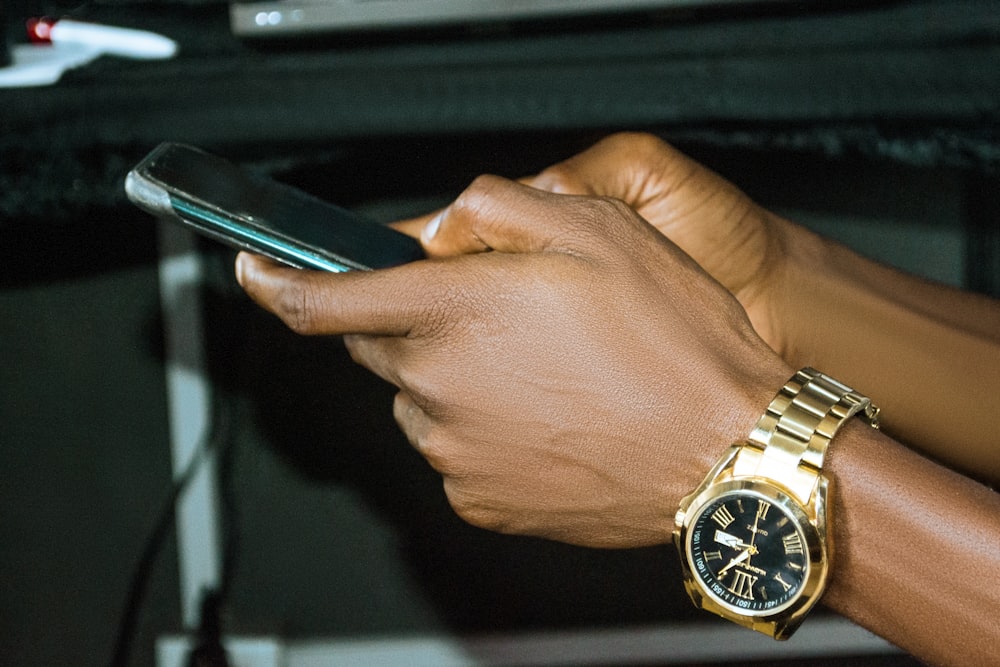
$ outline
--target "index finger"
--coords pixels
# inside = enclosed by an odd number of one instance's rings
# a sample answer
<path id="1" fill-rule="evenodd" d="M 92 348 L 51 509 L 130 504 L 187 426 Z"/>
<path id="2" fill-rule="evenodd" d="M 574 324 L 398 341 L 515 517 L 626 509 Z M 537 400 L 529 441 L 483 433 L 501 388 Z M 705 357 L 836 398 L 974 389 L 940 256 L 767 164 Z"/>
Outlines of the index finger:
<path id="1" fill-rule="evenodd" d="M 436 281 L 426 279 L 427 268 L 420 262 L 387 269 L 338 273 L 291 268 L 243 251 L 237 257 L 235 266 L 237 282 L 257 304 L 278 317 L 295 332 L 306 335 L 339 335 L 352 333 L 393 336 L 405 336 L 425 318 L 437 299 Z"/>

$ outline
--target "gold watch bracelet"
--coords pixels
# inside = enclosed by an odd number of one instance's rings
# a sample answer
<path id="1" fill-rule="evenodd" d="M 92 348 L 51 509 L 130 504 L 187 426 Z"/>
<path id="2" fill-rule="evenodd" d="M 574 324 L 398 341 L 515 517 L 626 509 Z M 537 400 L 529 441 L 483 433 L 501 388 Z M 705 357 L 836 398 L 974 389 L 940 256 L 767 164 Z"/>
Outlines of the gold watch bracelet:
<path id="1" fill-rule="evenodd" d="M 735 477 L 758 476 L 777 481 L 784 486 L 804 505 L 808 503 L 823 467 L 824 458 L 830 442 L 844 423 L 859 412 L 872 427 L 878 428 L 879 409 L 866 397 L 834 379 L 811 368 L 804 368 L 796 373 L 780 390 L 752 431 L 745 445 L 736 457 L 732 472 Z"/>

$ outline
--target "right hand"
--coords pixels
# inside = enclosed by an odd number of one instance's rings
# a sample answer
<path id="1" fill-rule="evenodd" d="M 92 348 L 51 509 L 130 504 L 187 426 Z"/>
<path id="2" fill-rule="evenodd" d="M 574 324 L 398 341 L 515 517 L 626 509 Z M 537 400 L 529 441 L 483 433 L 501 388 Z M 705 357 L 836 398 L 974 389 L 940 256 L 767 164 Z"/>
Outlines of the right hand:
<path id="1" fill-rule="evenodd" d="M 757 337 L 736 299 L 622 201 L 597 197 L 557 195 L 495 177 L 480 177 L 438 218 L 441 238 L 465 239 L 485 252 L 420 261 L 386 270 L 338 274 L 295 270 L 242 254 L 237 266 L 239 281 L 251 297 L 302 334 L 343 335 L 353 358 L 400 389 L 394 415 L 411 442 L 443 476 L 446 492 L 457 513 L 472 524 L 503 532 L 533 535 L 586 546 L 631 547 L 670 541 L 674 510 L 715 461 L 724 445 L 742 436 L 792 370 Z"/>

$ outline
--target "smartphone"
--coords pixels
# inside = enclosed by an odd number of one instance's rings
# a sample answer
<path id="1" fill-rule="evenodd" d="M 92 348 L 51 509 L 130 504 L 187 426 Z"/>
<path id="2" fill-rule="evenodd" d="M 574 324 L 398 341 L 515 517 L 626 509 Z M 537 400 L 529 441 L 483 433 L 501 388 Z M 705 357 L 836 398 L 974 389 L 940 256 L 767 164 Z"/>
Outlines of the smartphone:
<path id="1" fill-rule="evenodd" d="M 125 184 L 126 194 L 133 203 L 156 216 L 177 222 L 232 247 L 257 253 L 294 267 L 341 272 L 352 270 L 371 270 L 404 264 L 425 257 L 422 248 L 416 239 L 287 185 L 247 170 L 222 158 L 184 144 L 162 143 L 129 172 Z"/>

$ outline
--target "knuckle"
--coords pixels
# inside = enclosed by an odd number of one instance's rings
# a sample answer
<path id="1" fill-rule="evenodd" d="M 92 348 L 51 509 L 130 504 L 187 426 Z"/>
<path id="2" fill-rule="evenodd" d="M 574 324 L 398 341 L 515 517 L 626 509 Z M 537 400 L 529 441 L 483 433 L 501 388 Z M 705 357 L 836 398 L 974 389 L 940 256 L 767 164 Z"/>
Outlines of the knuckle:
<path id="1" fill-rule="evenodd" d="M 453 446 L 444 429 L 428 416 L 409 392 L 404 390 L 397 393 L 393 406 L 393 415 L 413 447 L 435 471 L 446 476 L 454 473 L 457 448 Z"/>
<path id="2" fill-rule="evenodd" d="M 476 177 L 458 196 L 453 206 L 461 210 L 475 210 L 481 202 L 482 199 L 489 194 L 493 187 L 492 183 L 493 177 L 484 174 Z"/>
<path id="3" fill-rule="evenodd" d="M 348 353 L 349 357 L 354 363 L 363 365 L 371 354 L 374 346 L 374 341 L 372 337 L 355 334 L 343 336 L 344 345 Z"/>
<path id="4" fill-rule="evenodd" d="M 635 212 L 631 207 L 620 198 L 605 196 L 591 198 L 590 202 L 592 209 L 592 215 L 600 221 L 605 222 L 610 219 L 621 218 L 625 218 L 630 219 L 635 217 Z"/>
<path id="5" fill-rule="evenodd" d="M 397 364 L 396 371 L 396 377 L 401 388 L 424 403 L 436 402 L 440 396 L 437 385 L 433 380 L 435 369 L 420 361 L 415 354 L 404 363 Z"/>
<path id="6" fill-rule="evenodd" d="M 494 200 L 496 193 L 501 186 L 501 179 L 496 176 L 485 174 L 476 177 L 471 183 L 456 199 L 450 207 L 453 215 L 457 215 L 464 219 L 475 220 L 483 217 L 495 205 Z"/>
<path id="7" fill-rule="evenodd" d="M 592 261 L 615 264 L 631 261 L 623 257 L 623 253 L 629 256 L 641 248 L 640 238 L 645 239 L 644 233 L 636 234 L 637 229 L 641 232 L 645 222 L 628 204 L 618 198 L 593 196 L 579 199 L 573 215 L 573 225 L 565 230 L 554 242 L 577 258 L 587 258 Z"/>
<path id="8" fill-rule="evenodd" d="M 430 467 L 440 474 L 446 476 L 454 474 L 453 449 L 445 439 L 435 429 L 431 428 L 422 433 L 417 435 L 413 444 L 416 449 L 427 462 Z"/>
<path id="9" fill-rule="evenodd" d="M 297 286 L 284 290 L 278 304 L 278 313 L 283 322 L 294 332 L 303 335 L 309 335 L 316 332 L 318 324 L 318 313 L 320 302 L 315 291 L 307 286 Z"/>
<path id="10" fill-rule="evenodd" d="M 664 152 L 668 148 L 668 144 L 654 134 L 643 132 L 620 132 L 610 136 L 605 140 L 606 144 L 618 150 L 622 150 L 642 156 Z"/>
<path id="11" fill-rule="evenodd" d="M 488 196 L 495 191 L 505 183 L 505 179 L 495 175 L 489 174 L 481 174 L 473 179 L 466 192 L 473 195 Z"/>
<path id="12" fill-rule="evenodd" d="M 509 524 L 503 517 L 502 513 L 494 508 L 485 498 L 470 492 L 457 480 L 445 478 L 445 492 L 449 503 L 456 515 L 467 523 L 475 527 L 495 532 L 504 533 L 512 532 Z"/>
<path id="13" fill-rule="evenodd" d="M 505 532 L 503 523 L 497 520 L 493 514 L 481 508 L 464 505 L 456 505 L 453 501 L 451 505 L 458 516 L 465 522 L 475 527 L 493 532 L 501 533 Z"/>
<path id="14" fill-rule="evenodd" d="M 617 198 L 604 196 L 587 197 L 580 202 L 580 210 L 574 215 L 580 226 L 581 231 L 586 231 L 591 241 L 597 241 L 606 242 L 618 237 L 613 233 L 609 234 L 609 229 L 613 229 L 623 223 L 632 223 L 637 216 L 634 210 L 623 201 Z"/>

